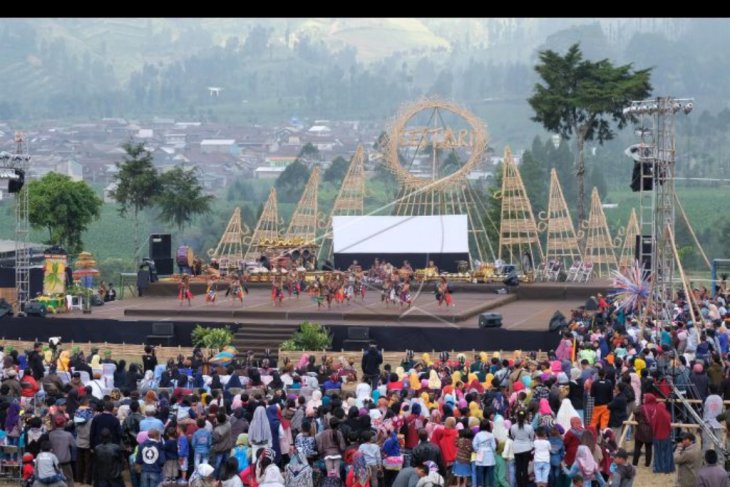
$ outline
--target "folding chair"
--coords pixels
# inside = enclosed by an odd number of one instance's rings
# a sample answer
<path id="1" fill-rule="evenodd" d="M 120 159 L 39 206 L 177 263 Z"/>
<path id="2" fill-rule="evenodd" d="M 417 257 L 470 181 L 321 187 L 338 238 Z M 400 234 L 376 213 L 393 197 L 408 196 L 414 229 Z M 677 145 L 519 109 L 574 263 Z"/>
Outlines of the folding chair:
<path id="1" fill-rule="evenodd" d="M 573 281 L 577 280 L 577 279 L 582 267 L 582 262 L 579 260 L 575 260 L 572 264 L 568 272 L 567 281 Z"/>
<path id="2" fill-rule="evenodd" d="M 562 263 L 558 260 L 555 260 L 552 265 L 548 272 L 548 280 L 557 281 L 558 279 L 559 274 L 562 267 Z"/>
<path id="3" fill-rule="evenodd" d="M 591 262 L 587 262 L 589 263 L 584 264 L 581 272 L 580 281 L 583 282 L 588 282 L 591 280 L 593 271 L 593 263 Z"/>
<path id="4" fill-rule="evenodd" d="M 540 281 L 544 279 L 546 275 L 547 262 L 542 262 L 536 267 L 535 272 L 535 281 Z"/>

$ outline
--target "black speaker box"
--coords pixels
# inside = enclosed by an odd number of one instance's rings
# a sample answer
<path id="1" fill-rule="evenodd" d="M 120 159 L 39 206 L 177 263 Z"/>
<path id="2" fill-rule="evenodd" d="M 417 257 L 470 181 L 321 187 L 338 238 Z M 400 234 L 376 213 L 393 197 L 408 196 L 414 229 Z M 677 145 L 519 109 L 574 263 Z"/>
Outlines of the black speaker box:
<path id="1" fill-rule="evenodd" d="M 558 310 L 554 314 L 549 323 L 549 331 L 553 332 L 554 331 L 558 331 L 563 328 L 568 326 L 565 316 Z"/>
<path id="2" fill-rule="evenodd" d="M 172 258 L 171 238 L 171 234 L 151 234 L 149 238 L 149 255 L 151 258 L 156 260 L 160 258 Z"/>
<path id="3" fill-rule="evenodd" d="M 369 340 L 369 327 L 350 326 L 347 330 L 347 338 L 351 340 Z"/>
<path id="4" fill-rule="evenodd" d="M 154 258 L 156 270 L 157 275 L 162 275 L 162 276 L 174 274 L 174 259 L 170 258 Z"/>
<path id="5" fill-rule="evenodd" d="M 502 327 L 502 315 L 499 313 L 481 313 L 479 316 L 479 328 L 498 327 Z"/>
<path id="6" fill-rule="evenodd" d="M 33 302 L 28 302 L 25 306 L 24 310 L 27 316 L 45 317 L 47 313 L 47 309 L 45 305 L 41 303 Z"/>

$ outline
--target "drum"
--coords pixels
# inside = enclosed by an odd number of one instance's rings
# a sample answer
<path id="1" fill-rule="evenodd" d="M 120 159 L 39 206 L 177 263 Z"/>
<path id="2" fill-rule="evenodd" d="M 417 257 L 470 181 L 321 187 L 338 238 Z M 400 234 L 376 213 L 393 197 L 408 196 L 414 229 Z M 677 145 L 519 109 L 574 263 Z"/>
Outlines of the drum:
<path id="1" fill-rule="evenodd" d="M 192 248 L 186 245 L 182 245 L 177 249 L 176 258 L 176 262 L 178 266 L 183 267 L 191 267 L 193 263 L 194 256 Z"/>

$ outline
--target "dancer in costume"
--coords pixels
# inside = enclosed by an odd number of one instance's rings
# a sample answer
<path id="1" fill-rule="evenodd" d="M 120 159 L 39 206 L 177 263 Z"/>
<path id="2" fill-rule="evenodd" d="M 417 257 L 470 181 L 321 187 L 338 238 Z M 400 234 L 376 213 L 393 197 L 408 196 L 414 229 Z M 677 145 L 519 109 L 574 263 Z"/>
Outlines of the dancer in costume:
<path id="1" fill-rule="evenodd" d="M 178 296 L 179 304 L 182 305 L 184 299 L 187 299 L 189 306 L 191 306 L 191 301 L 193 297 L 192 293 L 190 289 L 190 281 L 189 283 L 190 276 L 186 273 L 182 275 L 178 284 Z"/>

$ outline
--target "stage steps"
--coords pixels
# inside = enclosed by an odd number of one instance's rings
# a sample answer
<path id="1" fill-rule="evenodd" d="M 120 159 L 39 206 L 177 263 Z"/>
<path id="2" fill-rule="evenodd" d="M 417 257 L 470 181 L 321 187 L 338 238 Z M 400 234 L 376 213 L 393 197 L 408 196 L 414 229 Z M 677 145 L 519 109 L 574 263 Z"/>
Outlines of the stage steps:
<path id="1" fill-rule="evenodd" d="M 281 343 L 292 336 L 299 326 L 298 324 L 278 324 L 274 325 L 270 324 L 243 324 L 238 329 L 234 335 L 232 344 L 237 350 L 240 357 L 250 350 L 255 353 L 256 358 L 263 358 L 266 348 L 270 349 L 272 357 L 276 358 L 278 355 L 278 350 Z"/>

